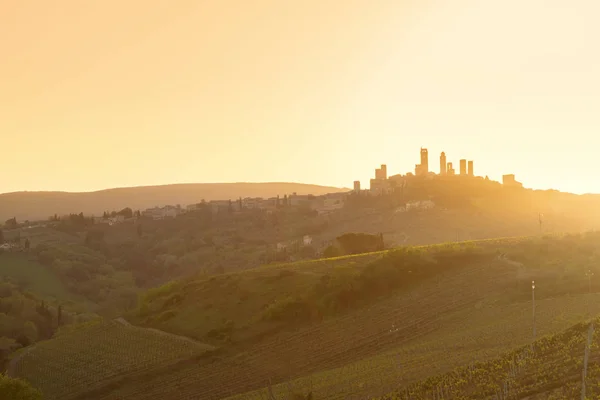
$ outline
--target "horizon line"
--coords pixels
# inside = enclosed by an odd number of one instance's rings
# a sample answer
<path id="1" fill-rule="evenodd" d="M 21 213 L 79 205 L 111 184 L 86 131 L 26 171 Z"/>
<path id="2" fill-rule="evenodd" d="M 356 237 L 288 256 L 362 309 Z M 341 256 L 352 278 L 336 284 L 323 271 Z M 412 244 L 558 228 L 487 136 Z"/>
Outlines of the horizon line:
<path id="1" fill-rule="evenodd" d="M 267 184 L 271 185 L 278 184 L 290 184 L 312 186 L 316 186 L 326 188 L 342 189 L 353 190 L 348 187 L 308 183 L 288 181 L 237 181 L 232 182 L 183 182 L 175 183 L 153 184 L 147 184 L 127 186 L 120 186 L 89 190 L 76 191 L 62 190 L 20 190 L 8 192 L 0 192 L 0 196 L 5 195 L 28 193 L 52 193 L 75 194 L 97 193 L 106 191 L 132 189 L 154 187 L 180 186 L 191 185 L 212 185 L 257 184 Z"/>

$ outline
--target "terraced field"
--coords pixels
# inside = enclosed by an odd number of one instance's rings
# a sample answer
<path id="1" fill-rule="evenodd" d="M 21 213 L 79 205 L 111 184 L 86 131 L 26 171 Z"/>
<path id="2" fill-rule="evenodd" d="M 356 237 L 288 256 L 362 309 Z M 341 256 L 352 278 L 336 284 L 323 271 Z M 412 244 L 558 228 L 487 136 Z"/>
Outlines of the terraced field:
<path id="1" fill-rule="evenodd" d="M 530 342 L 532 337 L 531 302 L 503 305 L 479 303 L 435 320 L 438 328 L 393 349 L 340 367 L 312 374 L 278 385 L 273 385 L 272 390 L 275 395 L 284 397 L 289 394 L 289 386 L 299 392 L 312 391 L 317 399 L 359 399 L 388 393 L 400 386 L 404 387 L 433 374 L 446 373 L 458 367 L 490 359 Z M 538 337 L 558 333 L 587 318 L 587 309 L 594 313 L 600 313 L 600 294 L 540 300 L 536 306 L 536 324 Z M 228 400 L 259 400 L 266 397 L 266 388 L 251 392 L 229 397 Z"/>
<path id="2" fill-rule="evenodd" d="M 28 380 L 33 386 L 42 390 L 45 400 L 65 400 L 81 398 L 87 398 L 87 394 L 125 380 L 133 379 L 137 376 L 159 372 L 179 361 L 197 357 L 213 349 L 211 346 L 202 345 L 156 333 L 142 328 L 127 326 L 115 321 L 103 321 L 90 323 L 61 331 L 55 338 L 36 344 L 33 348 L 25 349 L 22 355 L 17 355 L 14 365 L 14 375 Z"/>
<path id="3" fill-rule="evenodd" d="M 437 375 L 408 386 L 384 396 L 385 400 L 411 400 L 451 398 L 472 399 L 572 399 L 580 398 L 597 399 L 600 395 L 600 357 L 598 350 L 600 343 L 597 329 L 600 319 L 594 318 L 593 320 L 581 322 L 560 333 L 539 339 L 534 343 L 506 353 L 485 362 L 471 363 L 449 373 Z"/>

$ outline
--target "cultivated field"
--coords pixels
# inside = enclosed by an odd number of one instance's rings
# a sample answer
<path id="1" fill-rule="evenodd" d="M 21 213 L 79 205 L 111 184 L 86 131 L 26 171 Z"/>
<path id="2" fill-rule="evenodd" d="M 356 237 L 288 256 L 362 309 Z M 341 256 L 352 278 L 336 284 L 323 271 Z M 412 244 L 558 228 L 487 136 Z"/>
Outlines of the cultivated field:
<path id="1" fill-rule="evenodd" d="M 464 314 L 459 314 L 456 320 L 445 320 L 449 312 L 475 310 L 478 303 L 494 295 L 498 296 L 511 288 L 517 273 L 516 268 L 499 261 L 492 264 L 475 266 L 458 273 L 444 274 L 405 293 L 382 300 L 371 306 L 313 325 L 292 331 L 283 332 L 256 345 L 244 352 L 209 365 L 200 365 L 186 368 L 169 375 L 159 377 L 148 387 L 142 388 L 138 386 L 124 387 L 105 399 L 130 398 L 151 398 L 168 397 L 172 388 L 177 387 L 178 396 L 193 398 L 217 399 L 263 386 L 270 380 L 275 383 L 348 365 L 409 344 L 417 339 L 426 337 L 452 323 L 469 321 Z M 327 387 L 315 391 L 319 398 L 340 398 L 349 388 L 345 379 L 328 379 Z M 366 375 L 363 385 L 365 390 L 374 390 Z M 395 376 L 388 375 L 387 385 L 398 383 L 393 380 Z M 382 364 L 389 372 L 389 358 Z M 432 370 L 422 369 L 421 374 L 428 373 Z M 306 390 L 310 385 L 301 387 Z"/>
<path id="2" fill-rule="evenodd" d="M 437 320 L 438 328 L 394 349 L 336 368 L 312 374 L 281 384 L 273 385 L 272 390 L 276 396 L 288 396 L 290 387 L 295 391 L 305 393 L 312 391 L 317 399 L 359 399 L 388 393 L 399 387 L 404 387 L 434 374 L 445 373 L 461 366 L 490 359 L 532 341 L 531 303 L 521 303 L 506 305 L 486 304 L 482 302 L 445 316 Z M 558 333 L 587 318 L 587 309 L 594 313 L 600 313 L 600 294 L 541 300 L 536 305 L 536 324 L 538 337 Z M 262 389 L 227 398 L 228 400 L 265 399 L 268 390 Z"/>
<path id="3" fill-rule="evenodd" d="M 194 358 L 214 348 L 209 346 L 196 344 L 189 341 L 163 335 L 141 328 L 127 326 L 115 321 L 95 321 L 84 325 L 71 327 L 60 332 L 54 339 L 42 342 L 15 355 L 13 375 L 27 379 L 35 387 L 42 391 L 46 400 L 86 399 L 88 393 L 92 393 L 97 389 L 133 379 L 137 376 L 157 373 L 179 361 Z"/>
<path id="4" fill-rule="evenodd" d="M 55 397 L 70 388 L 63 398 L 87 400 L 148 399 L 259 399 L 265 396 L 265 387 L 270 382 L 276 395 L 287 395 L 290 389 L 304 393 L 312 391 L 317 399 L 366 398 L 385 394 L 440 373 L 446 373 L 462 365 L 485 361 L 531 341 L 531 278 L 537 280 L 537 336 L 557 332 L 600 312 L 600 294 L 597 284 L 587 280 L 584 272 L 595 263 L 600 242 L 595 234 L 591 235 L 538 238 L 512 238 L 416 248 L 307 262 L 267 266 L 251 270 L 177 282 L 148 292 L 132 322 L 191 337 L 220 347 L 202 357 L 203 345 L 195 354 L 179 348 L 164 353 L 164 346 L 156 343 L 156 353 L 145 353 L 139 360 L 120 361 L 133 346 L 109 357 L 123 369 L 83 368 L 86 358 L 102 360 L 93 353 L 101 346 L 62 350 L 70 343 L 50 341 L 52 352 L 38 355 L 67 378 L 44 383 Z M 76 372 L 47 360 L 70 355 L 75 360 L 81 359 Z M 92 335 L 105 337 L 105 346 L 114 346 L 117 341 L 110 332 Z M 125 327 L 110 325 L 119 332 Z M 87 382 L 79 386 L 70 382 Z M 33 382 L 37 372 L 31 372 Z"/>
<path id="5" fill-rule="evenodd" d="M 597 330 L 599 320 L 596 318 L 589 321 L 581 322 L 560 333 L 542 338 L 533 344 L 522 347 L 485 362 L 472 363 L 446 374 L 437 375 L 395 391 L 382 398 L 386 400 L 417 400 L 450 398 L 473 399 L 572 399 L 580 398 L 595 399 L 600 395 L 600 356 L 598 355 L 599 341 Z"/>

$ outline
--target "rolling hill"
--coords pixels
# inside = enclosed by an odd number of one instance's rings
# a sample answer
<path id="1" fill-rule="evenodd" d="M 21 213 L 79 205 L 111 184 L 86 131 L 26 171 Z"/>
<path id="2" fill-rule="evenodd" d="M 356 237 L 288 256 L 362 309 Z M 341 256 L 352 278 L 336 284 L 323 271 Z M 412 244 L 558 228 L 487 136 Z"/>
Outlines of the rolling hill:
<path id="1" fill-rule="evenodd" d="M 270 197 L 292 193 L 320 195 L 328 193 L 344 192 L 350 189 L 295 183 L 200 183 L 198 184 L 179 184 L 156 186 L 148 186 L 110 189 L 92 192 L 77 193 L 63 192 L 19 192 L 0 194 L 0 222 L 15 216 L 19 221 L 45 219 L 54 214 L 62 215 L 71 213 L 100 214 L 104 211 L 118 210 L 128 207 L 135 209 L 144 209 L 156 206 L 197 203 L 203 200 L 236 199 L 240 197 Z"/>
<path id="2" fill-rule="evenodd" d="M 530 345 L 522 347 L 485 362 L 473 363 L 446 374 L 435 376 L 412 385 L 385 396 L 381 400 L 410 400 L 451 398 L 472 399 L 576 399 L 583 395 L 588 399 L 600 397 L 600 357 L 596 351 L 600 343 L 596 328 L 600 320 L 597 317 L 590 321 L 581 322 L 560 333 L 546 336 Z"/>
<path id="3" fill-rule="evenodd" d="M 400 388 L 416 387 L 420 381 L 453 371 L 457 367 L 488 361 L 531 342 L 531 279 L 536 280 L 536 320 L 538 337 L 559 332 L 600 312 L 599 285 L 585 276 L 587 269 L 596 270 L 600 245 L 600 233 L 581 235 L 511 238 L 395 250 L 307 262 L 274 265 L 209 277 L 191 278 L 148 291 L 137 311 L 125 317 L 132 323 L 190 337 L 219 349 L 208 356 L 191 359 L 186 355 L 166 359 L 160 373 L 131 364 L 121 373 L 133 379 L 100 380 L 93 388 L 79 387 L 76 398 L 97 399 L 221 399 L 231 396 L 236 399 L 266 398 L 266 385 L 271 382 L 273 392 L 282 396 L 291 390 L 304 393 L 312 390 L 317 399 L 365 398 L 384 395 Z M 43 369 L 53 365 L 60 377 L 58 384 L 75 376 L 64 361 L 54 361 L 66 343 L 51 339 L 46 346 L 52 347 L 54 356 L 37 353 L 36 362 Z M 81 348 L 78 356 L 82 359 L 94 358 L 94 347 Z M 111 341 L 112 333 L 108 332 L 103 340 Z"/>
<path id="4" fill-rule="evenodd" d="M 85 398 L 81 393 L 91 393 L 100 388 L 118 384 L 124 381 L 133 381 L 138 376 L 146 376 L 164 373 L 175 364 L 187 361 L 192 362 L 202 355 L 215 350 L 211 346 L 141 328 L 133 327 L 118 321 L 106 321 L 98 320 L 78 326 L 71 326 L 61 331 L 51 340 L 41 342 L 16 354 L 8 369 L 10 375 L 27 379 L 34 386 L 42 390 L 45 399 L 50 400 L 57 399 L 63 400 Z"/>

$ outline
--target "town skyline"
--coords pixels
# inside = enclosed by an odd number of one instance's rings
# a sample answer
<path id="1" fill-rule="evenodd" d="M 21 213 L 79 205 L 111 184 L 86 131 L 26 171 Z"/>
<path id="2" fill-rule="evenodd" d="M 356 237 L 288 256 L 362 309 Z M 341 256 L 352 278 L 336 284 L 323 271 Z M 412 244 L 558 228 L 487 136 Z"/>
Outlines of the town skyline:
<path id="1" fill-rule="evenodd" d="M 357 193 L 368 191 L 372 193 L 383 193 L 391 190 L 397 186 L 396 184 L 408 177 L 419 177 L 424 178 L 436 176 L 451 176 L 468 177 L 472 178 L 477 177 L 483 177 L 475 174 L 475 164 L 473 159 L 460 158 L 457 164 L 442 151 L 438 157 L 438 173 L 435 172 L 435 165 L 431 168 L 428 148 L 422 146 L 419 151 L 419 163 L 415 165 L 413 171 L 400 172 L 393 174 L 388 174 L 388 169 L 387 164 L 381 164 L 379 168 L 375 168 L 375 172 L 374 177 L 370 177 L 368 189 L 362 185 L 360 180 L 353 181 L 353 191 Z M 497 181 L 505 186 L 518 187 L 523 187 L 523 184 L 516 179 L 516 174 L 512 173 L 502 173 L 502 179 Z M 486 179 L 490 179 L 488 175 L 484 175 Z"/>

